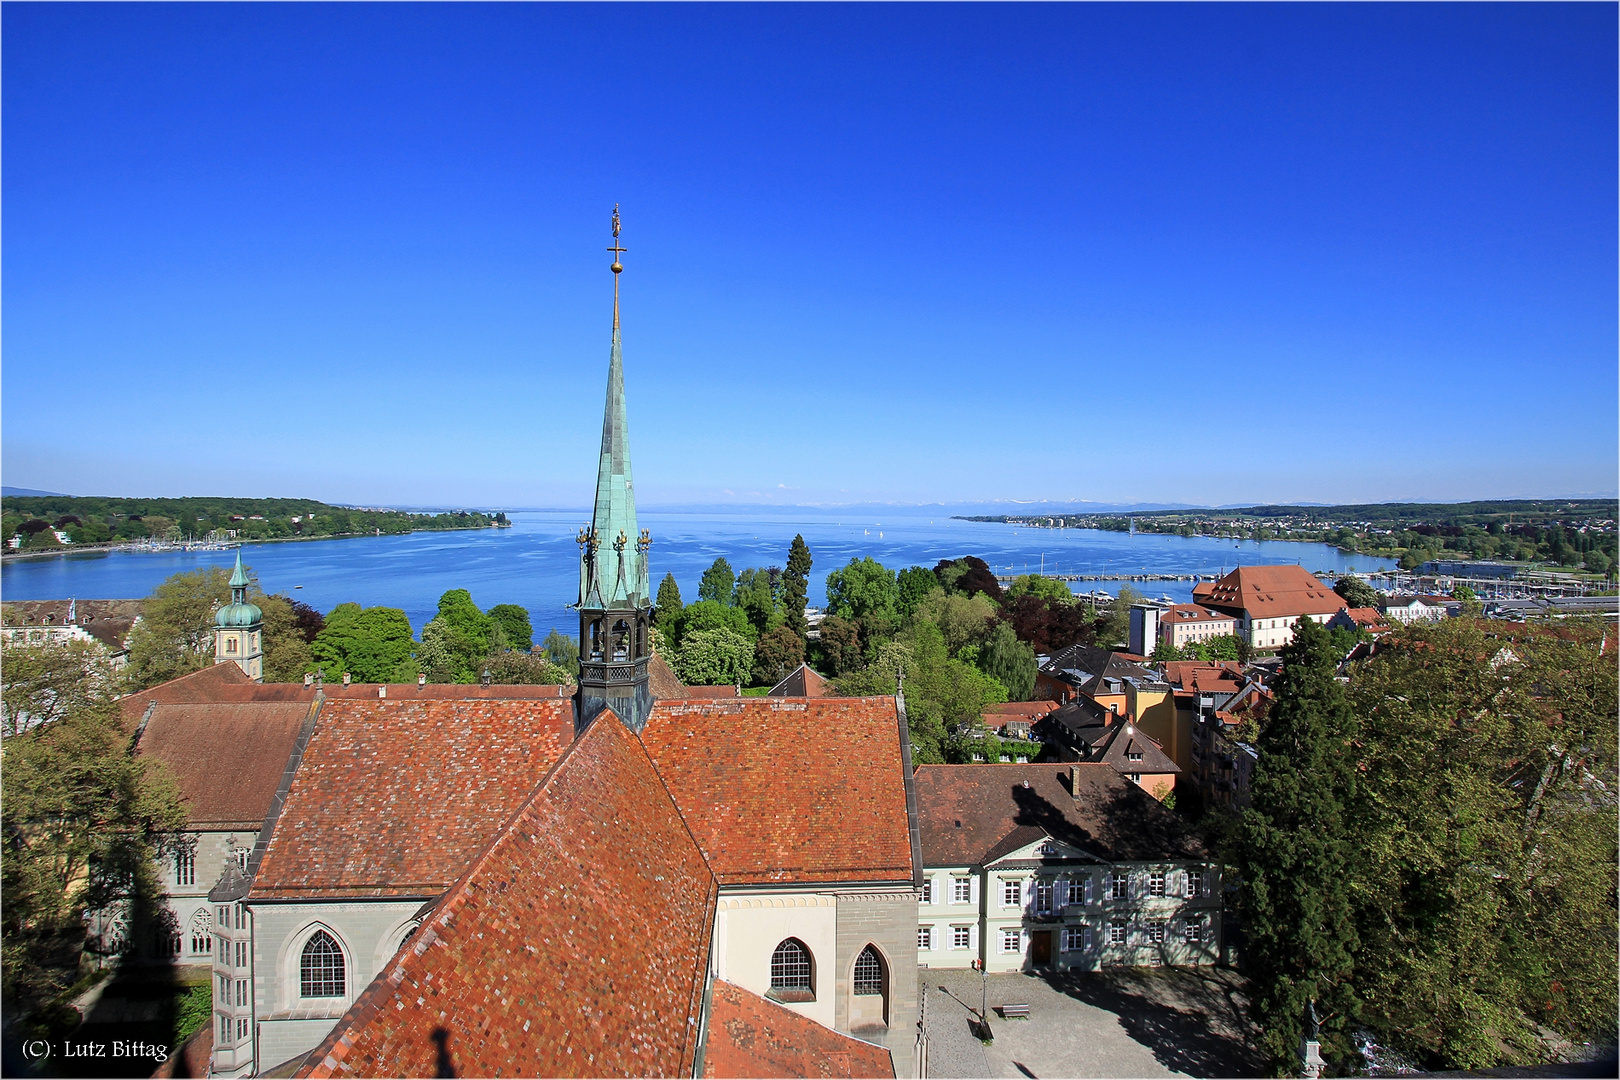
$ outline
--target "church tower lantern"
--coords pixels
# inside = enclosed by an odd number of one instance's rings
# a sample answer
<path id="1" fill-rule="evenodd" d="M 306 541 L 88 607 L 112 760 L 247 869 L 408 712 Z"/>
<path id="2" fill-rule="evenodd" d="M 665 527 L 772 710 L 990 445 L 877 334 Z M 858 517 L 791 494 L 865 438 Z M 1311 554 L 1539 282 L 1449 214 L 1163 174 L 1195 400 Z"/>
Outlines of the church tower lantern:
<path id="1" fill-rule="evenodd" d="M 262 633 L 262 613 L 259 607 L 247 601 L 246 593 L 249 582 L 238 551 L 234 572 L 230 580 L 231 602 L 221 607 L 216 614 L 215 639 L 215 663 L 236 662 L 254 682 L 263 682 Z"/>
<path id="2" fill-rule="evenodd" d="M 580 660 L 577 723 L 581 731 L 605 708 L 611 708 L 633 732 L 641 732 L 653 705 L 648 679 L 652 611 L 647 560 L 651 536 L 637 526 L 628 441 L 620 335 L 619 276 L 624 268 L 618 258 L 628 250 L 619 245 L 620 220 L 617 206 L 612 217 L 614 297 L 609 373 L 593 520 L 579 535 L 580 557 Z"/>

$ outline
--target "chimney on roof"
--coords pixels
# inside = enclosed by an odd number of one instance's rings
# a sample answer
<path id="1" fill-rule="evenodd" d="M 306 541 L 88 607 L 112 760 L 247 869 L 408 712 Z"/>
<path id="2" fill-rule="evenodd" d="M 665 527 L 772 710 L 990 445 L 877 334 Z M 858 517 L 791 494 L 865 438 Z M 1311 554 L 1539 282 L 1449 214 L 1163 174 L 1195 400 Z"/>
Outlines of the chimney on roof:
<path id="1" fill-rule="evenodd" d="M 313 673 L 308 673 L 306 672 L 304 676 L 304 685 L 307 689 L 312 686 L 314 679 Z"/>
<path id="2" fill-rule="evenodd" d="M 378 684 L 378 695 L 379 699 L 383 699 L 387 697 L 387 689 L 386 684 Z"/>
<path id="3" fill-rule="evenodd" d="M 1078 783 L 1080 772 L 1077 764 L 1071 764 L 1069 771 L 1069 785 L 1072 799 L 1078 800 Z"/>
<path id="4" fill-rule="evenodd" d="M 1030 782 L 1026 779 L 1022 781 L 1022 787 L 1026 789 L 1030 788 Z"/>
<path id="5" fill-rule="evenodd" d="M 344 672 L 342 678 L 342 683 L 344 687 L 349 687 L 351 684 L 351 674 L 348 672 Z"/>
<path id="6" fill-rule="evenodd" d="M 315 677 L 315 688 L 320 691 L 323 687 L 323 669 L 318 668 Z"/>
<path id="7" fill-rule="evenodd" d="M 425 673 L 419 673 L 418 688 L 421 689 L 425 687 L 426 681 L 426 677 Z"/>

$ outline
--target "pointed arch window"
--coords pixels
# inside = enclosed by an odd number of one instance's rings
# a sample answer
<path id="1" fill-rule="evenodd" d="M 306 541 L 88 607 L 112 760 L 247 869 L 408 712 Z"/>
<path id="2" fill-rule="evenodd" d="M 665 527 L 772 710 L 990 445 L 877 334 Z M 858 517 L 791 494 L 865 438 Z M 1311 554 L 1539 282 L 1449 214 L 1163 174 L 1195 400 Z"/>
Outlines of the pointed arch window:
<path id="1" fill-rule="evenodd" d="M 212 950 L 212 930 L 213 920 L 210 912 L 205 908 L 196 910 L 191 920 L 189 928 L 190 950 L 193 955 L 209 954 Z"/>
<path id="2" fill-rule="evenodd" d="M 770 996 L 778 1000 L 789 1001 L 814 1001 L 814 965 L 811 951 L 797 938 L 790 938 L 782 941 L 773 952 L 770 965 L 771 975 Z"/>
<path id="3" fill-rule="evenodd" d="M 331 935 L 323 929 L 315 932 L 305 944 L 300 960 L 300 996 L 306 998 L 329 997 L 343 997 L 346 992 L 344 956 L 341 949 Z"/>
<path id="4" fill-rule="evenodd" d="M 884 993 L 884 972 L 882 960 L 873 946 L 868 945 L 858 957 L 854 968 L 853 991 L 856 995 L 880 995 Z"/>

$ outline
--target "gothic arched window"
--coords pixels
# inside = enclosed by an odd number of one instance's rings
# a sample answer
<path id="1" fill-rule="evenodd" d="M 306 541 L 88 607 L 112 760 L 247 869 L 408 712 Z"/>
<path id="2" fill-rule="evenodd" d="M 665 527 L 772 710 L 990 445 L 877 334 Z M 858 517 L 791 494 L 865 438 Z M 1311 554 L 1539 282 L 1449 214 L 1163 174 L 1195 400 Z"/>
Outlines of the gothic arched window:
<path id="1" fill-rule="evenodd" d="M 771 956 L 771 995 L 783 1000 L 806 1001 L 814 999 L 814 975 L 812 955 L 807 947 L 795 937 L 781 941 Z"/>
<path id="2" fill-rule="evenodd" d="M 207 908 L 197 909 L 190 922 L 189 933 L 191 950 L 192 954 L 206 954 L 212 951 L 212 916 Z"/>
<path id="3" fill-rule="evenodd" d="M 868 945 L 857 958 L 854 969 L 853 992 L 857 995 L 880 995 L 884 993 L 884 973 L 882 960 L 873 946 Z"/>
<path id="4" fill-rule="evenodd" d="M 624 620 L 619 620 L 614 624 L 612 641 L 613 653 L 612 658 L 615 662 L 629 660 L 630 638 L 630 631 L 629 624 Z"/>
<path id="5" fill-rule="evenodd" d="M 334 939 L 323 928 L 312 935 L 304 947 L 300 960 L 300 995 L 305 998 L 322 997 L 343 997 L 346 991 L 343 953 Z"/>

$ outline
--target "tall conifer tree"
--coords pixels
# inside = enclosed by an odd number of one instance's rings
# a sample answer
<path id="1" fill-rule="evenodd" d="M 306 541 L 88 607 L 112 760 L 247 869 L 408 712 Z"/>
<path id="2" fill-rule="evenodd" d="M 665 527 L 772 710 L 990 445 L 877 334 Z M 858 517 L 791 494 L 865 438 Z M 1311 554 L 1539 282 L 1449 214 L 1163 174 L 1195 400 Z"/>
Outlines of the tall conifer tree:
<path id="1" fill-rule="evenodd" d="M 1283 668 L 1275 683 L 1276 698 L 1259 741 L 1259 758 L 1251 782 L 1251 804 L 1243 816 L 1235 868 L 1241 879 L 1241 909 L 1245 939 L 1240 963 L 1251 984 L 1251 1010 L 1277 1075 L 1296 1075 L 1299 1043 L 1309 1004 L 1314 1000 L 1323 1028 L 1324 1052 L 1344 1051 L 1333 1037 L 1349 1021 L 1353 998 L 1348 983 L 1356 940 L 1350 891 L 1350 850 L 1346 825 L 1346 802 L 1353 796 L 1353 718 L 1335 674 L 1336 659 L 1327 630 L 1302 617 L 1291 643 L 1282 650 Z"/>
<path id="2" fill-rule="evenodd" d="M 808 593 L 808 577 L 812 564 L 811 554 L 801 534 L 795 536 L 791 546 L 783 582 L 782 600 L 786 626 L 803 639 L 808 633 L 808 625 L 805 615 Z"/>
<path id="3" fill-rule="evenodd" d="M 666 573 L 657 590 L 655 623 L 659 628 L 668 630 L 673 620 L 678 617 L 684 605 L 680 593 L 678 585 L 672 573 Z"/>

